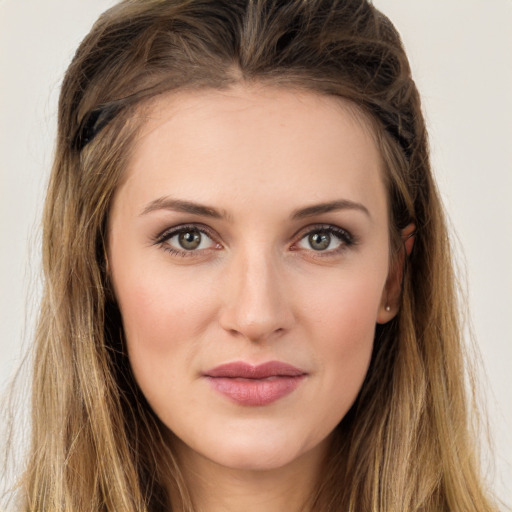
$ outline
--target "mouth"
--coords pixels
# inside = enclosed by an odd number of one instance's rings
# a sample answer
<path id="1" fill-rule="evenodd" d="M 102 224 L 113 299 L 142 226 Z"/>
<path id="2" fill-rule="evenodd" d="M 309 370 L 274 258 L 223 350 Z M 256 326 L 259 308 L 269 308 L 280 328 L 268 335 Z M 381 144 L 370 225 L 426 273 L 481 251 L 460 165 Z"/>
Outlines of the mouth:
<path id="1" fill-rule="evenodd" d="M 262 406 L 270 404 L 292 393 L 308 375 L 305 371 L 291 365 L 278 361 L 271 361 L 257 366 L 242 362 L 234 362 L 218 366 L 205 372 L 204 376 L 209 382 L 213 389 L 239 405 L 250 406 Z"/>

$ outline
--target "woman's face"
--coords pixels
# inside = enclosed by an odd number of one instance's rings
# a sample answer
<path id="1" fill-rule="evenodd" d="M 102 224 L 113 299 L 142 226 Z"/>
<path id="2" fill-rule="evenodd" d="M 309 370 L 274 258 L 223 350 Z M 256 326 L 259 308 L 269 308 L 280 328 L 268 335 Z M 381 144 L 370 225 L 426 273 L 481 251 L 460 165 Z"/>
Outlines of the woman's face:
<path id="1" fill-rule="evenodd" d="M 264 87 L 239 87 L 228 90 L 174 93 L 157 101 L 151 108 L 124 179 L 115 196 L 109 222 L 109 266 L 124 325 L 130 362 L 136 379 L 147 400 L 162 422 L 179 438 L 182 455 L 242 470 L 278 468 L 323 451 L 330 434 L 354 402 L 368 369 L 376 323 L 388 321 L 393 315 L 394 293 L 390 286 L 387 199 L 381 160 L 369 128 L 361 116 L 339 100 L 310 93 Z"/>

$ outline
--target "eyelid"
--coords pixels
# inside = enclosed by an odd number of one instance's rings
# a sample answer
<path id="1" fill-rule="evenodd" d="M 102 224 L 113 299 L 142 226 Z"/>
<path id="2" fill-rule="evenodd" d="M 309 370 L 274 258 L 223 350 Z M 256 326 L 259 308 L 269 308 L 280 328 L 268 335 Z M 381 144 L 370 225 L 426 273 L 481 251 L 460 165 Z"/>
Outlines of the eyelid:
<path id="1" fill-rule="evenodd" d="M 163 245 L 166 241 L 184 231 L 189 230 L 197 230 L 211 239 L 214 244 L 221 245 L 218 241 L 218 238 L 208 226 L 198 223 L 187 223 L 167 228 L 154 237 L 153 242 L 156 245 Z M 196 251 L 188 251 L 184 249 L 179 249 L 171 246 L 176 252 L 185 253 L 189 255 L 195 252 L 207 251 L 209 249 L 203 249 Z"/>
<path id="2" fill-rule="evenodd" d="M 154 245 L 161 245 L 162 248 L 176 255 L 187 256 L 197 256 L 209 250 L 222 248 L 222 244 L 218 241 L 220 237 L 208 226 L 200 223 L 186 223 L 167 228 L 162 231 L 151 240 Z M 358 243 L 358 239 L 348 230 L 336 225 L 324 223 L 317 223 L 302 228 L 291 237 L 295 240 L 289 248 L 293 251 L 297 251 L 302 250 L 314 253 L 315 257 L 326 257 L 336 255 L 341 252 Z M 197 230 L 212 240 L 216 247 L 194 250 L 179 249 L 174 247 L 169 244 L 165 245 L 165 241 L 188 229 L 192 229 Z M 318 231 L 324 231 L 329 232 L 341 241 L 340 247 L 333 249 L 322 251 L 316 251 L 312 249 L 297 248 L 297 244 L 307 236 Z"/>
<path id="3" fill-rule="evenodd" d="M 321 257 L 336 254 L 358 243 L 357 238 L 348 230 L 339 226 L 331 224 L 320 224 L 308 225 L 307 227 L 303 228 L 294 235 L 295 242 L 292 245 L 292 250 L 302 250 L 293 247 L 306 237 L 316 232 L 325 231 L 330 233 L 339 239 L 342 242 L 339 248 L 323 251 L 315 251 L 314 249 L 310 249 L 311 252 L 315 253 L 315 256 Z M 307 251 L 309 249 L 302 249 Z"/>

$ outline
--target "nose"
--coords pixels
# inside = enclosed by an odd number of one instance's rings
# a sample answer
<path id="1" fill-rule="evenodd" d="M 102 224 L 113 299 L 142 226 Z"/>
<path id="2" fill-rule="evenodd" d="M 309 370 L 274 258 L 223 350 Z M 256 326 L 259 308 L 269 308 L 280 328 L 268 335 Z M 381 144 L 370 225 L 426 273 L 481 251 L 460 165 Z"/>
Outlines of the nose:
<path id="1" fill-rule="evenodd" d="M 294 318 L 291 306 L 291 294 L 287 290 L 280 267 L 272 257 L 257 249 L 255 251 L 243 253 L 233 259 L 224 283 L 224 300 L 219 320 L 222 328 L 234 335 L 256 342 L 260 342 L 274 338 L 289 330 L 293 323 Z"/>

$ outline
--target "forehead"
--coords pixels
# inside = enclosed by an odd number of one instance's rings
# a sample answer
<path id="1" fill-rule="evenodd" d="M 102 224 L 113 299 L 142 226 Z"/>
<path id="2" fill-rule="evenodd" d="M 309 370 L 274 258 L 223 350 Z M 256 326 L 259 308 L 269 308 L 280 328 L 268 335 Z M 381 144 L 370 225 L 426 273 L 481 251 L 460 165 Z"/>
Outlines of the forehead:
<path id="1" fill-rule="evenodd" d="M 286 191 L 286 197 L 304 202 L 326 200 L 348 194 L 359 200 L 375 201 L 374 193 L 383 191 L 383 168 L 371 122 L 362 111 L 349 101 L 311 92 L 264 86 L 238 86 L 225 90 L 180 91 L 159 97 L 146 106 L 142 115 L 143 123 L 128 166 L 125 182 L 138 189 L 139 199 L 149 201 L 166 193 L 196 200 L 232 202 L 238 191 L 242 195 L 249 189 L 256 191 L 262 185 L 267 187 L 267 194 L 274 190 Z"/>
<path id="2" fill-rule="evenodd" d="M 209 125 L 213 122 L 218 129 L 222 127 L 222 121 L 243 125 L 244 133 L 254 138 L 263 137 L 264 133 L 259 130 L 264 119 L 278 131 L 281 128 L 288 130 L 293 129 L 297 131 L 305 127 L 303 122 L 310 126 L 310 133 L 302 132 L 305 137 L 309 135 L 311 140 L 327 136 L 325 131 L 317 132 L 313 123 L 318 122 L 327 127 L 327 123 L 339 124 L 341 119 L 357 128 L 357 132 L 376 142 L 375 123 L 369 114 L 348 99 L 297 88 L 270 86 L 265 84 L 256 83 L 252 84 L 237 84 L 225 89 L 178 90 L 152 98 L 140 108 L 137 116 L 141 126 L 138 139 L 139 146 L 156 130 L 174 130 L 180 123 L 183 130 L 189 124 L 199 123 Z M 201 126 L 196 125 L 198 135 Z M 180 135 L 178 129 L 174 135 Z M 316 130 L 318 137 L 313 137 Z"/>

